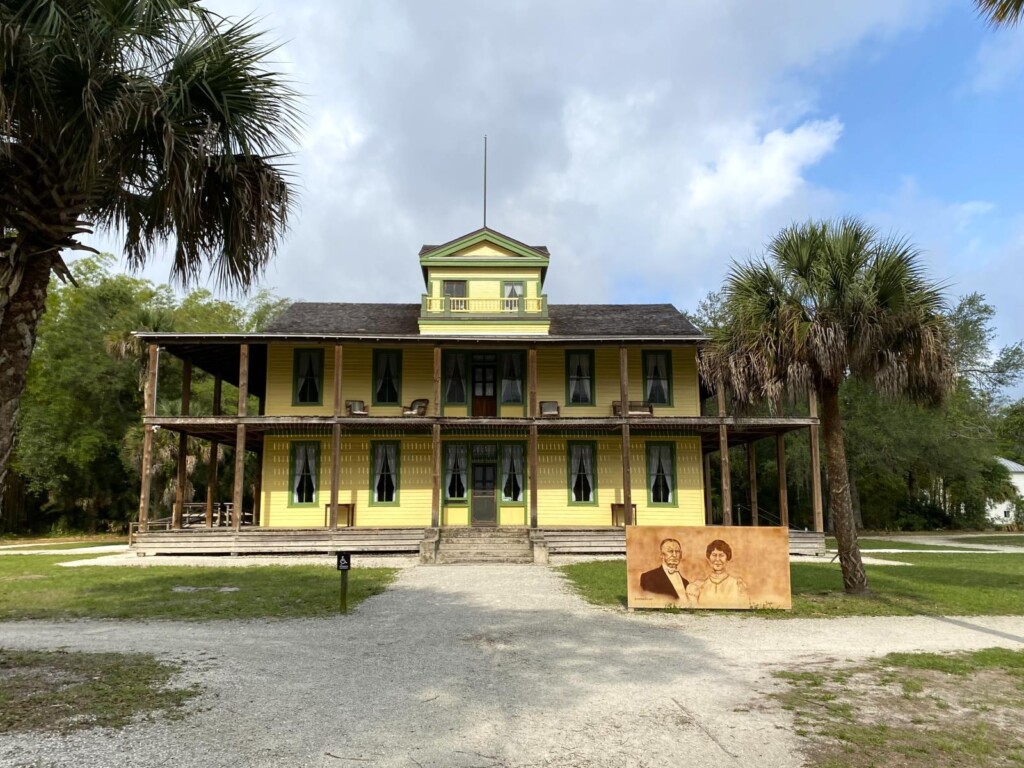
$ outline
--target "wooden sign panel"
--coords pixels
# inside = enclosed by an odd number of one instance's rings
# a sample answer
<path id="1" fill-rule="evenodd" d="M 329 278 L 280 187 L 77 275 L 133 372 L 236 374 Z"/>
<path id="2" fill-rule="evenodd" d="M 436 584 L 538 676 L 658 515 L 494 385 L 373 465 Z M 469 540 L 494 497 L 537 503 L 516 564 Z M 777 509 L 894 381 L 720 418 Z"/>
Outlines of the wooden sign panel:
<path id="1" fill-rule="evenodd" d="M 780 527 L 697 526 L 691 527 L 663 527 L 631 526 L 626 529 L 628 607 L 633 608 L 733 609 L 771 608 L 791 609 L 791 593 L 788 530 Z"/>

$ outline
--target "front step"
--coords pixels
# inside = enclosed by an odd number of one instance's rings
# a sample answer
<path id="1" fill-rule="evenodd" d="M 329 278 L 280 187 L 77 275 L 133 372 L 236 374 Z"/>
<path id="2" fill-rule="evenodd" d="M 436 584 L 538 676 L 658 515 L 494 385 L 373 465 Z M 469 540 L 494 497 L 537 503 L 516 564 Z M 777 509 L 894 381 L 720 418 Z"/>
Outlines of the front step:
<path id="1" fill-rule="evenodd" d="M 524 527 L 500 527 L 480 528 L 462 527 L 458 528 L 444 528 L 428 532 L 421 550 L 421 562 L 427 563 L 431 562 L 448 564 L 465 563 L 534 563 L 534 551 L 529 529 Z"/>

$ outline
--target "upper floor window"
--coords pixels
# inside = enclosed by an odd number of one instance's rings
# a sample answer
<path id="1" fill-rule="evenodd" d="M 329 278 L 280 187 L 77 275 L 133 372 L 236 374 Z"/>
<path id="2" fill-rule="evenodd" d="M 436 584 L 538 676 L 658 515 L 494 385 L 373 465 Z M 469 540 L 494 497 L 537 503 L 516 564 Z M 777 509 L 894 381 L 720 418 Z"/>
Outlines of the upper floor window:
<path id="1" fill-rule="evenodd" d="M 401 395 L 401 350 L 374 350 L 373 364 L 374 376 L 373 384 L 374 404 L 385 405 L 400 405 Z"/>
<path id="2" fill-rule="evenodd" d="M 463 298 L 467 297 L 467 281 L 463 280 L 446 280 L 442 282 L 443 296 L 450 297 Z"/>
<path id="3" fill-rule="evenodd" d="M 567 404 L 593 404 L 594 379 L 593 372 L 594 351 L 568 351 L 566 356 Z"/>
<path id="4" fill-rule="evenodd" d="M 294 349 L 293 362 L 293 405 L 322 405 L 323 362 L 324 356 L 323 349 Z"/>
<path id="5" fill-rule="evenodd" d="M 521 353 L 517 352 L 503 354 L 501 386 L 501 403 L 523 403 L 523 358 Z"/>
<path id="6" fill-rule="evenodd" d="M 643 352 L 644 394 L 644 399 L 653 404 L 671 405 L 672 401 L 671 372 L 671 353 L 667 351 Z"/>
<path id="7" fill-rule="evenodd" d="M 465 363 L 465 355 L 458 353 L 447 353 L 444 368 L 444 403 L 449 404 L 463 404 L 467 403 L 466 390 Z"/>
<path id="8" fill-rule="evenodd" d="M 391 442 L 372 444 L 372 474 L 371 502 L 377 504 L 398 503 L 399 481 L 399 444 Z"/>
<path id="9" fill-rule="evenodd" d="M 314 442 L 292 442 L 291 447 L 291 493 L 290 502 L 291 506 L 300 505 L 315 505 L 317 501 L 319 470 L 319 444 Z"/>
<path id="10" fill-rule="evenodd" d="M 668 443 L 647 443 L 647 450 L 648 491 L 651 504 L 676 504 L 675 492 L 676 487 L 675 474 L 674 446 Z"/>
<path id="11" fill-rule="evenodd" d="M 569 450 L 569 497 L 571 503 L 596 503 L 595 447 L 593 443 L 570 442 L 568 446 Z"/>
<path id="12" fill-rule="evenodd" d="M 525 284 L 521 281 L 515 281 L 513 282 L 504 282 L 502 287 L 503 303 L 503 309 L 506 311 L 518 311 L 522 300 L 525 296 Z"/>

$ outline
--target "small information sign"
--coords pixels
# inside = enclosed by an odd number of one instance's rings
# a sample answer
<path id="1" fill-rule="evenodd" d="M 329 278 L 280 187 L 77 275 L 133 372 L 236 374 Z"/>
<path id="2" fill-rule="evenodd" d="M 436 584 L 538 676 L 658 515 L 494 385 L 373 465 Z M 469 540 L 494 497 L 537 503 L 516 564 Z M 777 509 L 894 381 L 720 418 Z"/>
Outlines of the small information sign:
<path id="1" fill-rule="evenodd" d="M 352 557 L 351 558 L 351 553 L 343 552 L 337 552 L 337 571 L 346 571 L 350 570 Z"/>

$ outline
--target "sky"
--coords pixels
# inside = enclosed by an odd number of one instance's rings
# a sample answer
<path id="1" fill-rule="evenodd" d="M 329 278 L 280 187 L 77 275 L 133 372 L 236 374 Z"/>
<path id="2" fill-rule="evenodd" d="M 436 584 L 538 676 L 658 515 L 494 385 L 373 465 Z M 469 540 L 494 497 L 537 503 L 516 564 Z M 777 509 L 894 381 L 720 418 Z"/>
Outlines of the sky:
<path id="1" fill-rule="evenodd" d="M 1024 268 L 1024 30 L 995 30 L 979 19 L 970 0 L 863 0 L 853 3 L 800 0 L 551 1 L 357 0 L 207 0 L 207 6 L 230 17 L 254 16 L 280 46 L 274 60 L 303 95 L 304 127 L 291 162 L 300 196 L 291 227 L 262 283 L 280 295 L 306 301 L 418 301 L 424 285 L 416 254 L 423 243 L 442 244 L 482 224 L 482 136 L 489 135 L 488 226 L 529 244 L 548 246 L 552 255 L 545 289 L 552 303 L 670 302 L 688 311 L 708 292 L 719 288 L 731 264 L 762 254 L 764 243 L 781 228 L 806 218 L 857 215 L 884 231 L 906 236 L 920 248 L 931 277 L 946 284 L 950 299 L 978 290 L 995 306 L 999 344 L 1024 338 L 1021 272 Z M 169 279 L 170 261 L 157 256 L 141 274 L 160 283 Z M 117 234 L 105 234 L 91 244 L 120 254 Z"/>

